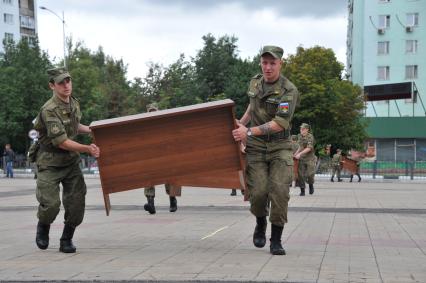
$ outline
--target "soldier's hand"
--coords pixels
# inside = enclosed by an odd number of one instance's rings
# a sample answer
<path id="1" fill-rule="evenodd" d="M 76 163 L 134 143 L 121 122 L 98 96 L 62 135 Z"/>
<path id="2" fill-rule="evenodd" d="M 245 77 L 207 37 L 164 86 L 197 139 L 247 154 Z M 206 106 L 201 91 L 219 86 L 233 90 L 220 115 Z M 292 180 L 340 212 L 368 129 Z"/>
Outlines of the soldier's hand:
<path id="1" fill-rule="evenodd" d="M 90 144 L 89 147 L 89 154 L 94 157 L 98 158 L 100 154 L 100 150 L 99 147 L 94 144 Z"/>
<path id="2" fill-rule="evenodd" d="M 238 121 L 240 120 L 236 120 L 238 128 L 233 130 L 232 133 L 233 136 L 235 141 L 241 141 L 244 143 L 246 142 L 247 138 L 247 128 Z"/>
<path id="3" fill-rule="evenodd" d="M 298 160 L 300 159 L 301 155 L 299 152 L 298 154 L 294 155 L 294 158 Z"/>

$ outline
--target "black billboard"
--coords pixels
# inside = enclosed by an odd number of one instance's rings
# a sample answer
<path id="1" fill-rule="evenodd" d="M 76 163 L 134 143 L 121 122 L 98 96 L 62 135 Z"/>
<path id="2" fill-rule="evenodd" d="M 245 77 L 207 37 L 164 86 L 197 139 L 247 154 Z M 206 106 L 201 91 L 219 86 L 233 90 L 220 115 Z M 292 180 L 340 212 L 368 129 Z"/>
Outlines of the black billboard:
<path id="1" fill-rule="evenodd" d="M 380 85 L 376 85 L 364 86 L 364 90 L 365 100 L 370 101 L 390 100 L 399 99 L 412 99 L 412 82 L 402 82 L 404 83 L 384 84 Z"/>

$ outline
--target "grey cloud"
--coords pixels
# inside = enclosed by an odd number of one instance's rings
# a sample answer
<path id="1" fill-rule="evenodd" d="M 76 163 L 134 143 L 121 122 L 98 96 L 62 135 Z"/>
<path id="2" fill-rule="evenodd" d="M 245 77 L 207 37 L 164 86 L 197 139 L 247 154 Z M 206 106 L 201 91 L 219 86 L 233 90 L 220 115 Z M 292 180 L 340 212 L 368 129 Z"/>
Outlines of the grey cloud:
<path id="1" fill-rule="evenodd" d="M 275 10 L 281 17 L 295 17 L 308 16 L 318 18 L 323 18 L 338 15 L 346 15 L 347 0 L 122 0 L 118 1 L 90 0 L 65 0 L 61 1 L 45 0 L 39 0 L 39 5 L 48 7 L 53 10 L 60 11 L 88 12 L 93 14 L 112 15 L 120 17 L 141 15 L 148 11 L 152 12 L 159 8 L 164 9 L 178 9 L 182 12 L 190 12 L 199 13 L 203 11 L 214 9 L 218 6 L 222 6 L 230 4 L 238 4 L 245 9 L 249 11 L 254 11 L 262 9 L 268 9 Z"/>
<path id="2" fill-rule="evenodd" d="M 278 11 L 279 15 L 287 17 L 294 17 L 309 16 L 319 18 L 327 17 L 346 13 L 347 0 L 176 0 L 172 1 L 168 0 L 147 0 L 147 2 L 153 3 L 151 4 L 168 6 L 173 5 L 178 5 L 190 10 L 197 10 L 210 9 L 220 5 L 224 5 L 232 3 L 239 4 L 247 10 L 271 9 Z"/>

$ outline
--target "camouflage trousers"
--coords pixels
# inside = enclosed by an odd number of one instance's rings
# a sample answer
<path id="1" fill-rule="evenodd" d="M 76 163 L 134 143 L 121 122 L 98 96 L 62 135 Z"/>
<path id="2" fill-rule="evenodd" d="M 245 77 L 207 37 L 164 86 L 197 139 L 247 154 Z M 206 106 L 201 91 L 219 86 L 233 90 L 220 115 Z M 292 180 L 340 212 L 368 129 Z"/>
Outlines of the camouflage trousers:
<path id="1" fill-rule="evenodd" d="M 60 210 L 61 199 L 60 198 L 60 189 L 59 184 L 62 183 L 62 202 L 65 210 L 64 219 L 64 223 L 73 227 L 78 226 L 83 220 L 85 209 L 85 197 L 87 189 L 81 170 L 78 163 L 65 167 L 49 167 L 39 166 L 37 176 L 37 185 L 36 196 L 39 203 L 37 216 L 40 222 L 46 224 L 50 224 L 54 221 Z"/>
<path id="2" fill-rule="evenodd" d="M 286 150 L 280 150 L 272 153 L 248 153 L 246 157 L 247 158 L 246 171 L 247 184 L 249 193 L 249 198 L 251 206 L 250 210 L 253 215 L 257 217 L 267 216 L 269 213 L 269 202 L 271 207 L 269 219 L 272 224 L 283 227 L 287 220 L 288 204 L 290 197 L 289 190 L 293 177 L 293 168 L 292 164 L 291 151 L 286 155 Z"/>
<path id="3" fill-rule="evenodd" d="M 316 163 L 316 159 L 311 159 L 313 160 L 299 160 L 298 171 L 298 179 L 300 187 L 300 188 L 304 188 L 306 183 L 310 184 L 314 184 L 315 170 Z"/>
<path id="4" fill-rule="evenodd" d="M 339 165 L 333 165 L 332 169 L 332 173 L 331 178 L 335 178 L 334 177 L 336 173 L 337 178 L 340 179 L 341 177 L 341 166 Z"/>
<path id="5" fill-rule="evenodd" d="M 151 187 L 145 188 L 144 191 L 144 195 L 147 197 L 155 197 L 155 187 L 153 186 Z M 165 184 L 165 190 L 168 196 L 169 194 L 170 196 L 170 187 L 172 187 L 168 184 Z"/>

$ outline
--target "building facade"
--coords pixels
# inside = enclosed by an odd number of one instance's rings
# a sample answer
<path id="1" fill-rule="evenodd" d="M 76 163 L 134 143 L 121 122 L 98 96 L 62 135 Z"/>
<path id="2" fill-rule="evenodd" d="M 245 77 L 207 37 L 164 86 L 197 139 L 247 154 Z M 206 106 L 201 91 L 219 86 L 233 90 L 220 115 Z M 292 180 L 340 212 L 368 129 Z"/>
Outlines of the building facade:
<path id="1" fill-rule="evenodd" d="M 0 0 L 0 38 L 1 42 L 0 47 L 0 52 L 3 52 L 3 41 L 10 39 L 17 42 L 23 38 L 27 38 L 30 42 L 37 36 L 37 17 L 36 0 Z"/>
<path id="2" fill-rule="evenodd" d="M 426 0 L 348 0 L 348 7 L 349 12 L 348 21 L 347 48 L 347 73 L 350 80 L 363 88 L 366 100 L 365 118 L 368 123 L 367 133 L 371 139 L 369 143 L 375 146 L 377 160 L 399 162 L 426 161 Z"/>

